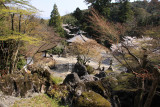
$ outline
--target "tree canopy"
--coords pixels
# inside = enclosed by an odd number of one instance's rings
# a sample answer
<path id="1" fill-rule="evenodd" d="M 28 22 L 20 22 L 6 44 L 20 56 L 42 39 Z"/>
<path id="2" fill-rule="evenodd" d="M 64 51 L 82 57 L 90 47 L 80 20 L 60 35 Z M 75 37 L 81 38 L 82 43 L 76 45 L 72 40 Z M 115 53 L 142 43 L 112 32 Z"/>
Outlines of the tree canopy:
<path id="1" fill-rule="evenodd" d="M 61 17 L 58 11 L 58 8 L 56 4 L 54 4 L 53 9 L 51 13 L 49 22 L 49 26 L 52 26 L 54 28 L 57 33 L 59 33 L 60 36 L 64 37 L 64 31 L 62 27 L 62 22 Z"/>

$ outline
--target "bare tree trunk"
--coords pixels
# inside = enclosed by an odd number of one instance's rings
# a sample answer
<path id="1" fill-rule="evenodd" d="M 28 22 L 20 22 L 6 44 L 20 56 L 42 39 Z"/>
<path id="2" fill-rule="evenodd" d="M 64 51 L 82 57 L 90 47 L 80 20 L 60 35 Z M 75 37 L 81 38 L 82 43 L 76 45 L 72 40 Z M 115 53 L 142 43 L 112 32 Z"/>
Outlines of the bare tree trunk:
<path id="1" fill-rule="evenodd" d="M 144 94 L 145 88 L 144 78 L 143 80 L 142 78 L 142 90 L 140 94 L 140 97 L 138 107 L 142 107 L 143 103 Z"/>
<path id="2" fill-rule="evenodd" d="M 10 73 L 12 73 L 15 69 L 16 61 L 19 50 L 19 43 L 16 43 L 16 47 L 17 46 L 15 50 L 13 51 L 10 64 Z"/>
<path id="3" fill-rule="evenodd" d="M 10 67 L 9 72 L 12 73 L 15 69 L 16 61 L 19 50 L 19 42 L 13 41 L 11 41 L 16 43 L 13 43 L 13 47 L 11 47 L 13 51 L 12 53 L 11 51 L 12 56 L 11 54 L 10 64 Z M 14 27 L 14 15 L 16 14 L 11 14 L 11 27 L 12 33 L 13 35 Z M 19 19 L 20 19 L 19 21 L 19 25 L 21 22 L 20 23 L 21 20 L 21 15 Z M 18 26 L 20 27 L 20 25 Z M 18 29 L 20 30 L 20 28 Z"/>
<path id="4" fill-rule="evenodd" d="M 13 35 L 14 27 L 14 15 L 16 14 L 11 14 L 11 27 L 12 33 Z"/>
<path id="5" fill-rule="evenodd" d="M 142 89 L 140 89 L 134 100 L 134 107 L 142 107 L 143 95 L 144 94 Z"/>
<path id="6" fill-rule="evenodd" d="M 155 94 L 158 84 L 158 80 L 154 80 L 153 82 L 150 90 L 146 101 L 145 102 L 144 107 L 150 107 L 150 106 L 152 102 L 152 100 Z"/>
<path id="7" fill-rule="evenodd" d="M 158 85 L 160 73 L 157 71 L 159 70 L 154 68 L 154 74 L 153 74 L 155 79 L 153 79 L 152 85 L 150 89 L 149 93 L 147 97 L 147 100 L 145 102 L 144 107 L 150 107 L 150 106 L 152 102 L 152 100 L 154 96 Z"/>
<path id="8" fill-rule="evenodd" d="M 139 97 L 138 101 L 139 100 L 137 104 L 133 105 L 136 107 L 137 106 L 138 107 L 142 107 L 143 105 L 144 96 L 145 88 L 145 84 L 144 77 L 141 81 L 142 84 L 141 85 L 142 90 L 141 88 L 140 92 Z M 144 70 L 145 68 L 147 63 L 148 63 L 147 59 L 148 55 L 146 55 L 146 50 L 144 50 L 144 55 L 142 61 L 142 63 L 140 61 L 140 60 L 137 59 L 137 61 L 139 61 L 140 63 L 138 64 L 141 64 L 143 65 L 141 65 Z"/>
<path id="9" fill-rule="evenodd" d="M 19 20 L 19 32 L 21 32 L 21 19 L 22 15 L 20 13 Z"/>

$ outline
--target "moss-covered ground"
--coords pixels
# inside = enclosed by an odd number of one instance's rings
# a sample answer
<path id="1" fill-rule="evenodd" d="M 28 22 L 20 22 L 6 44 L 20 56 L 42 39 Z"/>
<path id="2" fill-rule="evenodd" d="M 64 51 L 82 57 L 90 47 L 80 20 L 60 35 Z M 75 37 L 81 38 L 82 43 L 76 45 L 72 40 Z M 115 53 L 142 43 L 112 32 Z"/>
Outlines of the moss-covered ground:
<path id="1" fill-rule="evenodd" d="M 23 99 L 19 101 L 16 101 L 13 106 L 10 107 L 67 107 L 65 106 L 60 105 L 58 101 L 54 99 L 49 98 L 46 94 L 41 94 L 41 95 L 33 97 L 34 98 L 27 99 Z"/>

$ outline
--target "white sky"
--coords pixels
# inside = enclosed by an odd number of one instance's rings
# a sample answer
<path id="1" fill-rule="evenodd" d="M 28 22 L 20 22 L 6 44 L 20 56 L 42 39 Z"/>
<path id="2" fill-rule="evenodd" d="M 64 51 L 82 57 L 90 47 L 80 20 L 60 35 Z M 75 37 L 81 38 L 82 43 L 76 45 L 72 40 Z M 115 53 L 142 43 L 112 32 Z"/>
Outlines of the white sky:
<path id="1" fill-rule="evenodd" d="M 42 11 L 40 15 L 42 18 L 50 18 L 50 14 L 53 9 L 53 5 L 56 4 L 58 8 L 58 10 L 61 16 L 65 15 L 65 14 L 73 12 L 78 6 L 81 10 L 85 9 L 89 8 L 88 7 L 84 1 L 85 0 L 31 0 L 31 4 L 37 8 L 38 9 Z"/>

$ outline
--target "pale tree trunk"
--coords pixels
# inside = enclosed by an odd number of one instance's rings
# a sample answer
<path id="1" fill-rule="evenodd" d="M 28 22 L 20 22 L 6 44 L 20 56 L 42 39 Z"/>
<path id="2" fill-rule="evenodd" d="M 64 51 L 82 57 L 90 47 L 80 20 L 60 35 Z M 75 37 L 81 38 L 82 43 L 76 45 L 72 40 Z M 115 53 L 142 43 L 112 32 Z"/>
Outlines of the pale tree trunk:
<path id="1" fill-rule="evenodd" d="M 16 43 L 16 47 L 17 46 L 15 50 L 13 51 L 10 64 L 10 74 L 11 72 L 12 74 L 15 69 L 16 62 L 19 50 L 19 43 Z"/>
<path id="2" fill-rule="evenodd" d="M 98 62 L 98 66 L 97 70 L 101 70 L 101 61 Z"/>
<path id="3" fill-rule="evenodd" d="M 19 48 L 20 44 L 18 39 L 18 43 L 17 41 L 14 42 L 16 43 L 12 45 L 15 47 L 12 47 L 13 52 L 12 52 L 10 66 L 10 71 L 9 69 L 10 73 L 14 73 L 13 72 L 15 69 L 17 65 L 16 62 L 17 64 L 17 57 L 19 52 Z M 11 14 L 11 23 L 12 27 L 11 28 L 13 34 L 14 28 L 14 14 Z M 19 32 L 21 32 L 21 14 L 19 17 Z"/>
<path id="4" fill-rule="evenodd" d="M 145 82 L 143 77 L 141 80 L 141 90 L 140 90 L 138 95 L 136 96 L 135 101 L 134 107 L 143 107 L 144 94 L 145 90 Z M 145 69 L 148 62 L 147 57 L 149 56 L 147 55 L 146 54 L 146 50 L 144 50 L 143 59 L 142 58 L 142 63 L 140 62 L 138 63 L 143 65 L 140 66 L 144 69 Z M 137 59 L 137 63 L 139 60 L 140 59 Z M 137 98 L 139 99 L 136 99 Z"/>

